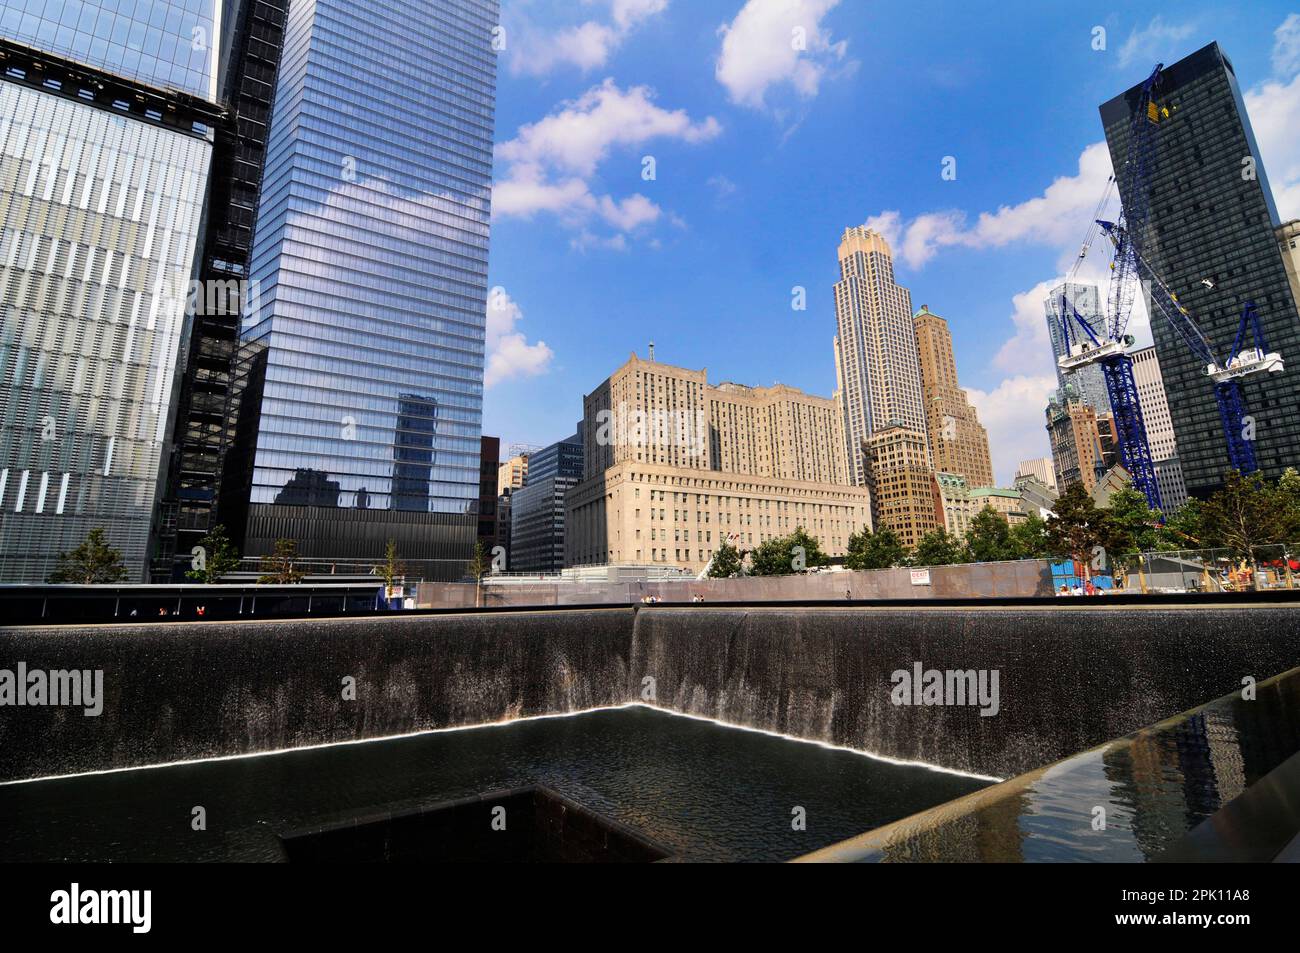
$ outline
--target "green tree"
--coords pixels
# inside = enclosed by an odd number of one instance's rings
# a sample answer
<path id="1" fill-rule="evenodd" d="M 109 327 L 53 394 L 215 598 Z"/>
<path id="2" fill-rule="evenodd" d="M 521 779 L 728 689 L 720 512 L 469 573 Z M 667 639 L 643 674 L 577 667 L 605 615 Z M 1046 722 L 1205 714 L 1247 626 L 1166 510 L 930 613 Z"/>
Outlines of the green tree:
<path id="1" fill-rule="evenodd" d="M 1157 532 L 1157 549 L 1167 552 L 1202 548 L 1205 535 L 1200 501 L 1192 497 L 1186 501 L 1172 513 L 1167 515 L 1164 523 Z"/>
<path id="2" fill-rule="evenodd" d="M 743 566 L 739 550 L 734 546 L 724 541 L 713 555 L 708 571 L 708 578 L 730 578 L 739 576 L 743 574 Z"/>
<path id="3" fill-rule="evenodd" d="M 481 540 L 476 540 L 472 557 L 467 566 L 467 572 L 474 580 L 476 588 L 476 607 L 482 605 L 482 580 L 491 572 L 491 559 Z"/>
<path id="4" fill-rule="evenodd" d="M 472 557 L 467 566 L 467 572 L 477 583 L 481 583 L 482 579 L 491 572 L 491 559 L 481 540 L 476 540 Z"/>
<path id="5" fill-rule="evenodd" d="M 1001 561 L 1018 558 L 1012 543 L 1010 526 L 1006 517 L 989 506 L 985 506 L 973 519 L 967 531 L 965 540 L 966 560 L 973 563 Z"/>
<path id="6" fill-rule="evenodd" d="M 1121 566 L 1132 566 L 1139 554 L 1157 549 L 1161 540 L 1160 524 L 1163 516 L 1159 511 L 1151 509 L 1144 495 L 1130 485 L 1111 494 L 1107 508 L 1107 512 L 1111 534 L 1112 555 Z"/>
<path id="7" fill-rule="evenodd" d="M 943 566 L 961 563 L 964 555 L 961 541 L 941 528 L 924 535 L 910 557 L 910 564 L 920 567 Z"/>
<path id="8" fill-rule="evenodd" d="M 298 558 L 296 541 L 290 539 L 282 538 L 276 540 L 273 553 L 262 558 L 260 568 L 262 574 L 258 580 L 258 584 L 281 585 L 299 584 L 303 578 L 303 573 L 297 569 L 295 564 Z"/>
<path id="9" fill-rule="evenodd" d="M 1276 490 L 1283 523 L 1282 531 L 1286 542 L 1294 542 L 1300 539 L 1300 473 L 1294 468 L 1288 467 L 1278 479 Z"/>
<path id="10" fill-rule="evenodd" d="M 241 563 L 240 554 L 228 538 L 223 525 L 217 523 L 199 543 L 204 551 L 204 566 L 200 569 L 191 569 L 186 574 L 187 579 L 206 584 L 216 584 L 228 573 L 236 571 Z"/>
<path id="11" fill-rule="evenodd" d="M 1027 515 L 1026 520 L 1010 528 L 1009 539 L 1014 558 L 1021 559 L 1045 559 L 1050 555 L 1046 521 L 1037 513 Z"/>
<path id="12" fill-rule="evenodd" d="M 379 574 L 383 577 L 386 589 L 392 589 L 396 584 L 397 580 L 405 575 L 405 566 L 400 560 L 396 540 L 391 538 L 387 541 L 385 553 L 385 560 L 377 569 Z"/>
<path id="13" fill-rule="evenodd" d="M 1105 550 L 1113 545 L 1112 528 L 1106 511 L 1097 508 L 1091 496 L 1079 482 L 1069 486 L 1056 502 L 1053 515 L 1047 522 L 1049 551 L 1053 557 L 1073 559 L 1083 567 L 1085 578 L 1090 577 L 1093 558 L 1098 548 Z"/>
<path id="14" fill-rule="evenodd" d="M 1226 475 L 1224 486 L 1201 505 L 1202 526 L 1207 546 L 1228 548 L 1239 558 L 1249 558 L 1254 547 L 1285 541 L 1289 516 L 1284 492 L 1272 486 L 1258 473 L 1245 477 L 1233 470 Z"/>
<path id="15" fill-rule="evenodd" d="M 907 561 L 908 551 L 891 528 L 884 527 L 873 533 L 870 529 L 865 528 L 859 533 L 850 534 L 844 564 L 847 569 L 858 571 L 885 569 L 903 565 Z"/>
<path id="16" fill-rule="evenodd" d="M 58 554 L 56 567 L 48 580 L 52 583 L 109 584 L 124 581 L 128 576 L 120 551 L 109 545 L 103 528 L 97 528 L 90 531 L 85 540 L 73 550 Z"/>
<path id="17" fill-rule="evenodd" d="M 807 533 L 801 526 L 787 536 L 768 539 L 757 547 L 751 554 L 752 574 L 758 576 L 774 576 L 794 574 L 804 568 L 814 568 L 828 563 L 828 557 L 821 551 L 819 541 Z"/>

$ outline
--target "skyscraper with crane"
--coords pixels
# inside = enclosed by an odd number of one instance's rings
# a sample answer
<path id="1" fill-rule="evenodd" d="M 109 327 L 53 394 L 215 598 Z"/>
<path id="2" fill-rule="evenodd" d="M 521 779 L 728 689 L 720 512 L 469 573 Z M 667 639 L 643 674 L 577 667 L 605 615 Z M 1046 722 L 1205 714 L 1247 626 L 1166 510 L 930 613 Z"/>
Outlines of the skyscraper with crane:
<path id="1" fill-rule="evenodd" d="M 1102 105 L 1100 109 L 1125 215 L 1111 225 L 1111 238 L 1124 246 L 1117 254 L 1117 276 L 1112 285 L 1111 309 L 1132 307 L 1132 298 L 1114 298 L 1117 289 L 1133 296 L 1142 282 L 1149 286 L 1152 326 L 1188 492 L 1203 497 L 1222 485 L 1225 471 L 1258 469 L 1270 478 L 1300 461 L 1300 379 L 1281 372 L 1281 356 L 1300 352 L 1300 320 L 1275 233 L 1281 223 L 1233 66 L 1216 42 L 1210 44 Z M 1250 400 L 1250 414 L 1244 406 L 1243 388 Z"/>

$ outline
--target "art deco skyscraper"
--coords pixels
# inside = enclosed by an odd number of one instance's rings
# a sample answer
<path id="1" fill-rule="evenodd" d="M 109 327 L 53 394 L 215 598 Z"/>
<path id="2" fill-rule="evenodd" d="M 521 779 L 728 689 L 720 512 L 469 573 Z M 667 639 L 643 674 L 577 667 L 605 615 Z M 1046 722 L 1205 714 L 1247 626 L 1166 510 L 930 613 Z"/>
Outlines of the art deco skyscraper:
<path id="1" fill-rule="evenodd" d="M 471 555 L 477 527 L 496 60 L 492 42 L 498 19 L 498 0 L 316 0 L 292 5 L 286 31 L 250 273 L 261 289 L 260 307 L 245 320 L 237 379 L 240 424 L 222 492 L 228 497 L 233 468 L 251 488 L 245 513 L 225 520 L 244 529 L 245 554 L 268 553 L 278 537 L 294 538 L 303 557 L 345 562 L 375 560 L 393 538 L 406 563 L 427 578 L 458 579 Z M 281 493 L 291 481 L 339 488 L 323 505 L 289 505 Z"/>
<path id="2" fill-rule="evenodd" d="M 915 545 L 923 535 L 943 523 L 935 500 L 916 330 L 909 291 L 895 283 L 891 250 L 882 235 L 864 226 L 846 229 L 839 247 L 840 280 L 835 286 L 837 333 L 835 340 L 837 391 L 843 416 L 850 481 L 870 488 L 875 525 L 895 530 L 906 545 Z"/>
<path id="3" fill-rule="evenodd" d="M 987 433 L 958 381 L 951 335 L 947 322 L 924 306 L 914 317 L 926 410 L 930 452 L 935 471 L 964 476 L 970 487 L 988 487 L 995 484 Z"/>
<path id="4" fill-rule="evenodd" d="M 926 422 L 916 338 L 909 291 L 894 282 L 892 252 L 882 235 L 864 226 L 846 229 L 838 251 L 841 279 L 834 287 L 837 323 L 835 350 L 838 388 L 845 421 L 846 454 L 852 483 L 865 486 L 869 481 L 866 449 L 870 437 L 878 430 L 900 426 L 925 436 Z"/>
<path id="5" fill-rule="evenodd" d="M 103 529 L 110 544 L 122 553 L 129 580 L 142 581 L 175 412 L 175 372 L 188 327 L 187 309 L 213 152 L 213 129 L 222 119 L 215 103 L 223 30 L 218 0 L 116 4 L 3 0 L 0 11 L 0 369 L 0 581 L 43 582 L 55 567 L 57 554 L 77 547 L 91 530 Z"/>

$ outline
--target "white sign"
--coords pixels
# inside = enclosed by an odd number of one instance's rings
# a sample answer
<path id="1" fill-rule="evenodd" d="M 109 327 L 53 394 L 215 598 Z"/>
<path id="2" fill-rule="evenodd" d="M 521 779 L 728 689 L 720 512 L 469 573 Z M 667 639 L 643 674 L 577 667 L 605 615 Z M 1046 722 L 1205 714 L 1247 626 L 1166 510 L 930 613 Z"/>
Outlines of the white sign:
<path id="1" fill-rule="evenodd" d="M 928 569 L 911 569 L 911 584 L 914 586 L 928 586 L 931 584 L 930 573 Z"/>

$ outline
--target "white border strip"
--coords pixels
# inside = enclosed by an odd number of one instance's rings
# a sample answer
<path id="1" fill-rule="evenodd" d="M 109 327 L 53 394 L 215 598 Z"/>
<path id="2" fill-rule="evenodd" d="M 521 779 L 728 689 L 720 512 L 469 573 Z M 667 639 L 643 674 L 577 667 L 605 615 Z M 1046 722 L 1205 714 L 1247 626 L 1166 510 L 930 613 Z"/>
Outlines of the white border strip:
<path id="1" fill-rule="evenodd" d="M 920 768 L 940 773 L 996 783 L 1000 783 L 1005 779 L 946 768 L 924 762 L 898 759 L 844 746 L 721 721 L 711 718 L 638 702 L 619 705 L 601 706 L 573 711 L 523 717 L 499 721 L 416 731 L 399 734 L 348 740 L 230 755 L 114 768 L 85 772 L 37 777 L 0 782 L 0 787 L 114 774 L 266 757 L 333 748 L 414 738 L 429 735 L 507 727 L 523 723 L 574 717 L 607 711 L 641 708 L 677 717 L 710 723 L 728 729 L 749 732 L 831 750 L 844 752 L 893 765 Z"/>

